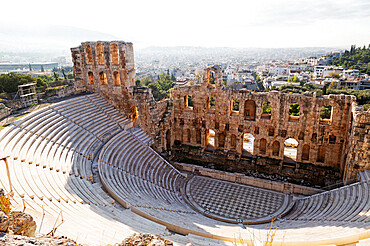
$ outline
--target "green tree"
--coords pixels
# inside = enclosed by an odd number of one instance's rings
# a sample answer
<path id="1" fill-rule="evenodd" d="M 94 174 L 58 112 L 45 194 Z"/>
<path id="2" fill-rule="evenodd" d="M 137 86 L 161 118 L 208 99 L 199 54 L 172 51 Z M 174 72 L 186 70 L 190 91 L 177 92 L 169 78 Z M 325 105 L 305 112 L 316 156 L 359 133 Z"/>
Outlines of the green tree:
<path id="1" fill-rule="evenodd" d="M 136 79 L 135 81 L 135 85 L 138 87 L 141 87 L 142 85 L 141 80 L 140 79 Z"/>
<path id="2" fill-rule="evenodd" d="M 166 74 L 165 72 L 159 75 L 158 74 L 158 78 L 156 82 L 152 82 L 147 85 L 152 91 L 153 97 L 158 101 L 169 97 L 169 90 L 174 87 L 175 83 L 171 80 L 171 76 L 167 73 Z M 145 85 L 145 80 L 144 83 Z"/>
<path id="3" fill-rule="evenodd" d="M 148 77 L 145 78 L 141 80 L 141 81 L 143 85 L 147 86 L 154 81 L 151 81 L 153 80 Z"/>
<path id="4" fill-rule="evenodd" d="M 295 116 L 299 116 L 300 114 L 300 105 L 297 103 L 292 103 L 289 108 L 289 115 Z"/>
<path id="5" fill-rule="evenodd" d="M 53 74 L 55 81 L 58 81 L 59 80 L 59 76 L 58 72 L 54 71 Z"/>
<path id="6" fill-rule="evenodd" d="M 325 105 L 327 106 L 323 106 L 320 111 L 320 118 L 323 119 L 330 119 L 331 117 L 331 113 L 332 107 L 329 105 Z"/>
<path id="7" fill-rule="evenodd" d="M 18 91 L 18 85 L 34 82 L 36 82 L 36 79 L 29 75 L 20 74 L 16 73 L 10 73 L 8 74 L 4 74 L 0 75 L 0 92 L 13 93 Z"/>
<path id="8" fill-rule="evenodd" d="M 264 101 L 262 105 L 263 113 L 266 114 L 270 114 L 271 112 L 271 103 L 268 101 Z"/>
<path id="9" fill-rule="evenodd" d="M 340 77 L 341 76 L 337 73 L 331 72 L 329 75 L 329 77 L 335 78 L 339 79 Z"/>
<path id="10" fill-rule="evenodd" d="M 294 77 L 290 77 L 288 80 L 288 82 L 300 82 L 299 78 L 296 76 L 292 76 Z"/>

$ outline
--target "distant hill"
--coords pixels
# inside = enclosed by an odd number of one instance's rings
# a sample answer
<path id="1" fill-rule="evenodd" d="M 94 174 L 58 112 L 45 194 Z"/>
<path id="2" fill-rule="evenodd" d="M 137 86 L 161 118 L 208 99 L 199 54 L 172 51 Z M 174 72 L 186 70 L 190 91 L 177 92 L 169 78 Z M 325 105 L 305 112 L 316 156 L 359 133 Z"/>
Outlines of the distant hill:
<path id="1" fill-rule="evenodd" d="M 333 58 L 333 64 L 342 66 L 346 68 L 353 69 L 358 69 L 361 73 L 365 73 L 369 75 L 370 75 L 370 43 L 369 45 L 366 49 L 365 45 L 363 48 L 352 45 L 350 50 L 346 50 L 343 55 L 339 58 Z"/>

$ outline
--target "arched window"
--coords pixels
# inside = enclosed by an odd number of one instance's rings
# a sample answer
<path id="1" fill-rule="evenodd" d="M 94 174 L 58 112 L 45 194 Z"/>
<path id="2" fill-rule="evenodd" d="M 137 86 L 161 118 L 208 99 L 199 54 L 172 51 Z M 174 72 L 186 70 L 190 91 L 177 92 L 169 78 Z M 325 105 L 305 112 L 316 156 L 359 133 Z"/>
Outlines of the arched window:
<path id="1" fill-rule="evenodd" d="M 297 154 L 298 142 L 296 139 L 292 138 L 289 138 L 284 141 L 284 160 L 287 161 L 296 161 L 297 159 Z"/>
<path id="2" fill-rule="evenodd" d="M 271 119 L 271 103 L 268 101 L 264 101 L 262 104 L 262 113 L 261 118 L 264 119 Z"/>
<path id="3" fill-rule="evenodd" d="M 114 65 L 119 65 L 119 55 L 118 48 L 117 44 L 113 43 L 110 46 L 111 58 L 113 66 Z"/>
<path id="4" fill-rule="evenodd" d="M 100 72 L 99 74 L 100 84 L 103 85 L 107 85 L 108 84 L 107 80 L 107 76 L 106 76 L 105 72 Z"/>
<path id="5" fill-rule="evenodd" d="M 317 158 L 317 162 L 321 162 L 324 163 L 325 161 L 326 150 L 325 146 L 319 146 L 318 151 Z"/>
<path id="6" fill-rule="evenodd" d="M 322 106 L 320 110 L 320 123 L 324 124 L 328 124 L 330 125 L 332 121 L 332 106 L 328 105 L 324 105 L 326 106 Z"/>
<path id="7" fill-rule="evenodd" d="M 303 145 L 302 152 L 302 160 L 309 160 L 309 158 L 310 146 L 308 144 L 304 144 L 306 145 Z"/>
<path id="8" fill-rule="evenodd" d="M 260 144 L 259 148 L 260 154 L 266 154 L 266 146 L 267 142 L 266 139 L 260 139 Z"/>
<path id="9" fill-rule="evenodd" d="M 275 140 L 273 143 L 272 148 L 272 155 L 275 156 L 279 156 L 280 149 L 280 145 L 279 141 Z"/>
<path id="10" fill-rule="evenodd" d="M 299 121 L 300 111 L 300 105 L 297 103 L 292 103 L 291 105 L 290 103 L 289 112 L 289 121 Z"/>
<path id="11" fill-rule="evenodd" d="M 99 66 L 100 65 L 104 65 L 104 49 L 102 44 L 100 43 L 98 43 L 96 47 L 97 51 L 97 57 Z"/>
<path id="12" fill-rule="evenodd" d="M 88 76 L 89 84 L 94 84 L 95 79 L 94 76 L 93 72 L 89 71 L 91 72 L 88 72 Z"/>
<path id="13" fill-rule="evenodd" d="M 87 64 L 92 64 L 93 62 L 92 53 L 91 48 L 89 44 L 86 44 L 85 46 L 85 50 L 86 60 Z"/>
<path id="14" fill-rule="evenodd" d="M 120 74 L 116 71 L 113 73 L 113 82 L 114 86 L 120 86 L 121 84 L 120 78 Z"/>
<path id="15" fill-rule="evenodd" d="M 255 120 L 255 116 L 256 106 L 254 101 L 252 100 L 247 100 L 246 102 L 245 100 L 244 107 L 244 118 L 247 120 Z"/>
<path id="16" fill-rule="evenodd" d="M 253 155 L 254 149 L 254 141 L 255 139 L 253 135 L 249 133 L 244 133 L 243 136 L 243 155 Z"/>

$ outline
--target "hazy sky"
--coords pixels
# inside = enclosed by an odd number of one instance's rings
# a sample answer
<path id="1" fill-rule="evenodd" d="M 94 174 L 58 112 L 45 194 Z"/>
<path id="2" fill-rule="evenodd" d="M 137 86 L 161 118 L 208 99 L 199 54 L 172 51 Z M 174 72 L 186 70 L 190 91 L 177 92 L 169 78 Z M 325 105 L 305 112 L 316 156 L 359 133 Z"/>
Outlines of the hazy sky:
<path id="1" fill-rule="evenodd" d="M 281 47 L 348 46 L 352 44 L 362 45 L 370 43 L 370 0 L 261 0 L 245 1 L 225 0 L 221 1 L 215 0 L 210 1 L 194 0 L 179 1 L 173 0 L 132 0 L 128 1 L 98 0 L 83 1 L 75 0 L 52 1 L 32 0 L 7 0 L 0 3 L 1 9 L 0 24 L 13 24 L 36 27 L 45 27 L 45 25 L 57 25 L 81 28 L 111 34 L 122 40 L 134 42 L 136 47 L 157 46 L 180 46 L 185 45 L 196 46 L 261 47 Z"/>

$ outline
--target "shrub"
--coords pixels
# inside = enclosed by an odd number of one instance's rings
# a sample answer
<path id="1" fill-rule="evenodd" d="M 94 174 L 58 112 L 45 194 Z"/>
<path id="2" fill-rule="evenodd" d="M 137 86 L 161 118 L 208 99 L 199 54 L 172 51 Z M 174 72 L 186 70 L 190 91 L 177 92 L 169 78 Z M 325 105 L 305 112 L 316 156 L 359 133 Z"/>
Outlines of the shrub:
<path id="1" fill-rule="evenodd" d="M 8 215 L 10 213 L 11 209 L 10 204 L 11 206 L 10 198 L 8 196 L 4 195 L 0 195 L 0 211 L 3 212 Z"/>

